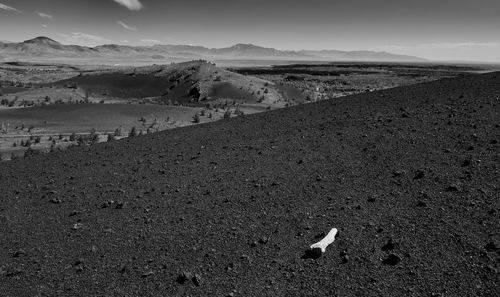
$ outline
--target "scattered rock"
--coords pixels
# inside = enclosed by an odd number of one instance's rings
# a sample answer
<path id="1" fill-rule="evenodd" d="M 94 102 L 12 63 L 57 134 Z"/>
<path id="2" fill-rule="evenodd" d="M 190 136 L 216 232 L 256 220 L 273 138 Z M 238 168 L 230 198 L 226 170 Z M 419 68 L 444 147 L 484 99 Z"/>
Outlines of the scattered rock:
<path id="1" fill-rule="evenodd" d="M 265 244 L 268 243 L 269 239 L 268 237 L 264 237 L 260 238 L 258 242 L 261 244 Z"/>
<path id="2" fill-rule="evenodd" d="M 498 270 L 494 267 L 491 265 L 487 265 L 486 268 L 488 271 L 494 274 L 497 274 L 498 272 Z"/>
<path id="3" fill-rule="evenodd" d="M 71 218 L 71 216 L 75 216 L 80 214 L 83 212 L 76 210 L 72 211 L 69 215 Z"/>
<path id="4" fill-rule="evenodd" d="M 398 256 L 394 254 L 389 254 L 387 258 L 382 261 L 384 263 L 382 264 L 394 266 L 401 262 L 401 258 Z"/>
<path id="5" fill-rule="evenodd" d="M 455 192 L 459 190 L 459 187 L 457 185 L 451 184 L 453 185 L 449 185 L 445 190 L 448 192 Z"/>
<path id="6" fill-rule="evenodd" d="M 349 262 L 350 258 L 348 254 L 347 255 L 347 251 L 344 251 L 340 252 L 340 255 L 342 263 L 344 263 L 344 264 L 348 262 Z"/>
<path id="7" fill-rule="evenodd" d="M 417 170 L 415 173 L 414 179 L 416 180 L 421 179 L 425 177 L 425 172 L 422 170 Z"/>
<path id="8" fill-rule="evenodd" d="M 321 257 L 323 253 L 322 252 L 320 248 L 315 248 L 313 249 L 309 249 L 305 250 L 303 256 L 302 254 L 301 259 L 317 259 Z"/>
<path id="9" fill-rule="evenodd" d="M 406 171 L 404 170 L 395 170 L 397 171 L 393 171 L 393 177 L 398 177 L 406 174 Z"/>
<path id="10" fill-rule="evenodd" d="M 72 228 L 74 230 L 78 230 L 83 228 L 83 224 L 81 223 L 75 223 Z"/>
<path id="11" fill-rule="evenodd" d="M 177 277 L 176 282 L 180 284 L 183 284 L 192 278 L 194 276 L 189 272 L 183 272 Z"/>
<path id="12" fill-rule="evenodd" d="M 84 259 L 83 258 L 79 258 L 72 264 L 75 266 L 79 265 L 84 263 Z"/>
<path id="13" fill-rule="evenodd" d="M 418 207 L 427 207 L 427 203 L 425 201 L 419 200 L 416 205 Z"/>
<path id="14" fill-rule="evenodd" d="M 26 252 L 22 249 L 18 249 L 20 250 L 15 251 L 12 256 L 15 258 L 16 258 L 26 255 Z"/>
<path id="15" fill-rule="evenodd" d="M 63 201 L 57 197 L 52 197 L 50 200 L 51 203 L 55 204 L 59 204 L 63 203 Z"/>
<path id="16" fill-rule="evenodd" d="M 394 249 L 397 245 L 397 243 L 394 243 L 392 239 L 389 239 L 387 243 L 383 246 L 382 246 L 381 250 L 384 251 L 390 251 Z"/>
<path id="17" fill-rule="evenodd" d="M 498 249 L 497 245 L 493 242 L 491 242 L 487 243 L 484 247 L 488 252 L 493 252 L 498 250 Z"/>
<path id="18" fill-rule="evenodd" d="M 202 279 L 200 275 L 198 274 L 194 274 L 194 275 L 191 279 L 194 285 L 196 286 L 200 286 L 202 283 Z"/>
<path id="19" fill-rule="evenodd" d="M 75 269 L 76 272 L 83 272 L 84 270 L 84 269 L 83 265 L 77 265 Z"/>
<path id="20" fill-rule="evenodd" d="M 144 272 L 141 276 L 143 278 L 149 277 L 150 276 L 154 274 L 154 271 L 152 270 L 148 270 Z"/>
<path id="21" fill-rule="evenodd" d="M 13 268 L 15 269 L 12 269 L 6 272 L 5 275 L 7 277 L 14 277 L 23 273 L 24 271 L 22 269 L 18 268 Z"/>

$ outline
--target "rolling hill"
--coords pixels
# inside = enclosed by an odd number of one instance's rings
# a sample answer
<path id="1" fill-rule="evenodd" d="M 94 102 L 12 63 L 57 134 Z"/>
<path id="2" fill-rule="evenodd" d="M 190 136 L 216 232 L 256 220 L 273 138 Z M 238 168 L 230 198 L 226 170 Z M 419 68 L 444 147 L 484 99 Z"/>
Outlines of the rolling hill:
<path id="1" fill-rule="evenodd" d="M 85 90 L 88 94 L 126 99 L 135 98 L 139 99 L 150 98 L 155 98 L 157 103 L 181 104 L 192 103 L 202 106 L 212 101 L 220 99 L 230 99 L 241 102 L 250 103 L 277 104 L 282 98 L 279 92 L 274 88 L 273 83 L 255 77 L 238 74 L 218 67 L 212 63 L 201 60 L 172 64 L 124 68 L 120 70 L 92 71 L 84 73 L 78 76 L 44 85 L 46 87 L 62 87 L 73 86 Z"/>

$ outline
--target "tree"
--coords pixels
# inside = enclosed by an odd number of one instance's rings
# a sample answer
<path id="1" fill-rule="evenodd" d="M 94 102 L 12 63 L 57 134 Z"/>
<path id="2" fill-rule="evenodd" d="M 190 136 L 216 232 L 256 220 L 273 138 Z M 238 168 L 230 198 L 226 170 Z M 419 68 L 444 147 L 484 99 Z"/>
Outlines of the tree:
<path id="1" fill-rule="evenodd" d="M 114 135 L 116 137 L 122 136 L 122 128 L 120 125 L 116 130 L 115 128 Z"/>
<path id="2" fill-rule="evenodd" d="M 135 126 L 134 127 L 133 126 L 129 132 L 129 136 L 128 134 L 129 137 L 133 137 L 137 136 L 137 132 Z"/>

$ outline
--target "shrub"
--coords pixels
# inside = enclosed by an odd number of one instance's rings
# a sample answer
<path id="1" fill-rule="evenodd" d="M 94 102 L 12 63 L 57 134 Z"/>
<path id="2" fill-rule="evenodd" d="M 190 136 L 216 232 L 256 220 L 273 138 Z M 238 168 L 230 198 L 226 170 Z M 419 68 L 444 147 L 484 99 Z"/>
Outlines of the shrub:
<path id="1" fill-rule="evenodd" d="M 41 154 L 41 152 L 37 150 L 35 150 L 30 147 L 31 148 L 27 148 L 29 149 L 25 151 L 24 157 L 27 158 L 25 157 L 30 157 L 32 156 Z"/>
<path id="2" fill-rule="evenodd" d="M 95 129 L 92 129 L 91 134 L 89 136 L 91 142 L 94 143 L 98 143 L 99 141 L 99 136 L 96 132 Z"/>
<path id="3" fill-rule="evenodd" d="M 110 133 L 110 134 L 107 135 L 107 142 L 112 142 L 116 140 L 114 135 Z"/>
<path id="4" fill-rule="evenodd" d="M 73 142 L 76 140 L 76 134 L 74 131 L 70 136 L 69 140 Z"/>
<path id="5" fill-rule="evenodd" d="M 238 106 L 234 112 L 235 115 L 240 116 L 244 115 L 244 112 L 239 109 L 239 108 Z"/>
<path id="6" fill-rule="evenodd" d="M 230 110 L 226 110 L 224 113 L 223 118 L 225 119 L 229 119 L 231 116 L 231 112 Z"/>
<path id="7" fill-rule="evenodd" d="M 196 113 L 193 117 L 193 118 L 192 122 L 195 123 L 200 123 L 200 117 L 198 113 Z"/>

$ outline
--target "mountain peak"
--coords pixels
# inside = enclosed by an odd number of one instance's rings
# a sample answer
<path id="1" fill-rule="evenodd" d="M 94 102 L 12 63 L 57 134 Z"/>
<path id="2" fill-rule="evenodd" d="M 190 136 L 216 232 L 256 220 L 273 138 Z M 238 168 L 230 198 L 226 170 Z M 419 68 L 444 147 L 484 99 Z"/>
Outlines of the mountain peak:
<path id="1" fill-rule="evenodd" d="M 264 48 L 253 44 L 247 44 L 239 43 L 234 45 L 230 48 L 241 50 L 244 49 L 260 49 Z"/>
<path id="2" fill-rule="evenodd" d="M 50 38 L 42 36 L 27 40 L 22 43 L 29 44 L 36 44 L 53 45 L 61 45 L 60 43 Z"/>

